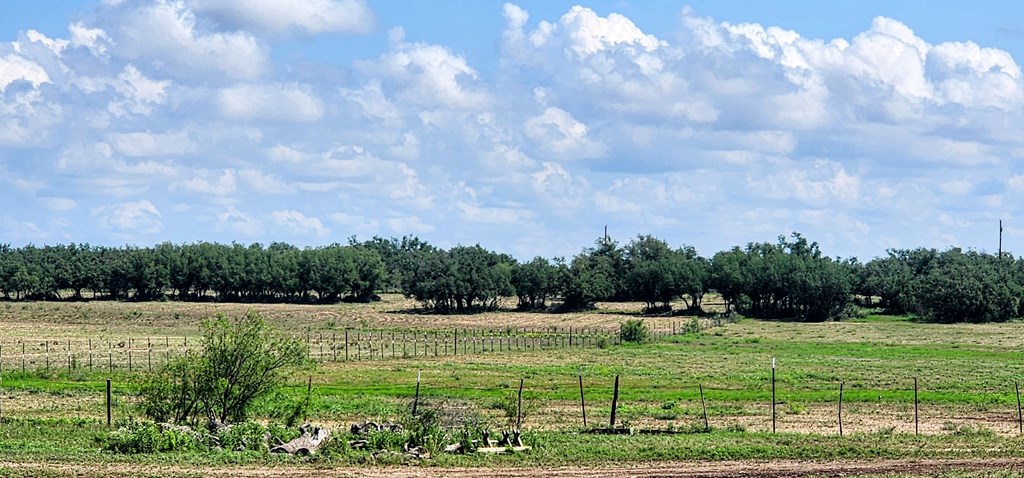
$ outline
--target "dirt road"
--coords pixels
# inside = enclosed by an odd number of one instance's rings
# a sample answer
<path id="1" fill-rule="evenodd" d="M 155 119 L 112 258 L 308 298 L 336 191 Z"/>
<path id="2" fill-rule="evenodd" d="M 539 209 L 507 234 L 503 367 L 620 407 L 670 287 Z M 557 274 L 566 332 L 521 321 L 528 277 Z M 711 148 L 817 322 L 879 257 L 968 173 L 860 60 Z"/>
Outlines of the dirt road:
<path id="1" fill-rule="evenodd" d="M 759 477 L 780 478 L 812 476 L 828 477 L 897 474 L 932 476 L 961 471 L 988 472 L 1011 471 L 1024 477 L 1024 459 L 974 459 L 970 460 L 894 460 L 819 462 L 793 461 L 687 463 L 683 462 L 614 466 L 538 468 L 441 468 L 419 467 L 354 467 L 332 468 L 304 466 L 286 467 L 241 467 L 223 466 L 207 469 L 201 469 L 172 465 L 167 466 L 123 464 L 16 463 L 0 461 L 0 476 L 30 476 L 121 477 L 158 476 L 163 478 L 195 476 L 261 478 L 277 476 L 286 477 L 358 477 L 381 478 L 452 477 L 482 478 L 487 477 L 527 478 L 626 477 L 648 478 L 661 477 L 698 477 L 731 478 Z"/>

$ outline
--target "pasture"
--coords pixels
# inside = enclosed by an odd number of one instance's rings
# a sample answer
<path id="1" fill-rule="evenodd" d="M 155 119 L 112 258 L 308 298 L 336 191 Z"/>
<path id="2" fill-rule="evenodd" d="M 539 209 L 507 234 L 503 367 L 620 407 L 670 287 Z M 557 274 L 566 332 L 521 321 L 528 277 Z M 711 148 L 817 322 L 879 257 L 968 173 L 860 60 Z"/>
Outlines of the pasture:
<path id="1" fill-rule="evenodd" d="M 525 470 L 540 467 L 589 467 L 594 470 L 622 466 L 673 466 L 683 461 L 750 464 L 765 460 L 789 460 L 797 464 L 826 461 L 846 463 L 896 463 L 885 467 L 866 466 L 859 474 L 913 473 L 898 463 L 935 461 L 931 471 L 966 476 L 1020 464 L 1024 449 L 1015 384 L 1024 374 L 1024 323 L 944 325 L 917 323 L 898 317 L 872 316 L 848 322 L 793 323 L 746 320 L 716 323 L 702 319 L 696 332 L 685 317 L 639 317 L 640 304 L 601 304 L 595 312 L 565 314 L 529 313 L 506 311 L 450 316 L 418 313 L 414 303 L 396 295 L 375 304 L 265 305 L 160 302 L 0 303 L 0 366 L 4 367 L 0 399 L 0 476 L 24 474 L 18 463 L 50 463 L 56 467 L 38 476 L 86 475 L 83 462 L 107 475 L 133 474 L 169 465 L 165 476 L 188 475 L 187 468 L 195 465 L 237 472 L 239 466 L 251 468 L 398 465 L 404 460 L 344 450 L 330 456 L 302 459 L 249 453 L 209 452 L 121 455 L 99 450 L 106 432 L 104 380 L 113 379 L 115 425 L 142 418 L 134 403 L 140 375 L 146 373 L 147 345 L 198 343 L 201 320 L 220 312 L 234 317 L 253 307 L 282 331 L 308 337 L 316 365 L 294 373 L 288 388 L 258 404 L 259 420 L 277 423 L 313 384 L 306 415 L 309 421 L 336 428 L 340 439 L 350 424 L 364 420 L 391 421 L 407 414 L 421 376 L 421 406 L 433 408 L 455 423 L 500 431 L 514 419 L 519 381 L 524 383 L 522 427 L 530 452 L 499 456 L 439 454 L 415 466 Z M 613 337 L 622 321 L 641 318 L 660 335 L 648 345 L 615 344 Z M 367 347 L 385 356 L 337 357 L 338 335 L 370 336 Z M 54 346 L 52 364 L 41 367 L 38 358 L 22 372 L 18 347 L 24 343 Z M 123 361 L 107 370 L 104 347 L 129 342 L 140 351 L 131 372 Z M 584 434 L 585 430 L 609 426 L 614 379 L 620 377 L 616 426 L 635 430 L 633 435 Z M 438 337 L 462 347 L 458 353 L 421 353 L 416 337 Z M 79 344 L 91 341 L 98 350 L 93 368 L 86 368 Z M 772 357 L 776 359 L 775 433 L 772 429 Z M 75 355 L 70 372 L 59 349 L 70 342 Z M 486 348 L 496 335 L 517 346 Z M 588 424 L 584 428 L 579 383 L 583 382 Z M 842 437 L 838 421 L 840 383 L 843 387 Z M 168 345 L 156 354 L 179 352 L 178 345 Z M 951 459 L 963 460 L 963 467 L 940 465 Z M 566 345 L 566 332 L 577 334 Z M 710 431 L 704 429 L 705 408 Z"/>

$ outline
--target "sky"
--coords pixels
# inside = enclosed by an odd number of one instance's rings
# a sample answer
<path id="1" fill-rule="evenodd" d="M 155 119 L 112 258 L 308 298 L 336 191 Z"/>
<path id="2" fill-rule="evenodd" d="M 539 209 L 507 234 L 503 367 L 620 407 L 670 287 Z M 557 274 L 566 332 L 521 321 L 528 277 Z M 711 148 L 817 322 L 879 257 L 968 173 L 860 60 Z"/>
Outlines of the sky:
<path id="1" fill-rule="evenodd" d="M 1024 84 L 1018 59 L 1024 58 L 1024 2 L 899 1 L 599 1 L 595 2 L 458 0 L 69 0 L 57 2 L 0 1 L 0 203 L 0 242 L 14 245 L 76 243 L 149 246 L 161 242 L 284 242 L 311 247 L 356 238 L 417 236 L 441 247 L 477 244 L 524 259 L 575 255 L 605 232 L 622 243 L 645 233 L 710 256 L 721 249 L 799 232 L 832 256 L 871 259 L 891 248 L 958 247 L 995 252 L 1002 218 L 1005 250 L 1015 251 L 1024 237 Z"/>

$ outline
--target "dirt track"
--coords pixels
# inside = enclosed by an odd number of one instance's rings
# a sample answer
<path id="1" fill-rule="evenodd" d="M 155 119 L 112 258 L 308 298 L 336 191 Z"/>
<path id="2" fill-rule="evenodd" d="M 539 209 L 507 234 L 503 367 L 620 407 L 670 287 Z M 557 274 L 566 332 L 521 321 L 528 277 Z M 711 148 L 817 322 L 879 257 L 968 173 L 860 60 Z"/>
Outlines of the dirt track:
<path id="1" fill-rule="evenodd" d="M 975 459 L 971 460 L 896 460 L 817 462 L 792 461 L 688 463 L 684 462 L 661 463 L 652 465 L 621 466 L 536 468 L 446 468 L 400 467 L 325 468 L 304 466 L 288 467 L 239 467 L 221 466 L 210 469 L 199 469 L 181 466 L 169 466 L 118 464 L 13 463 L 0 461 L 0 476 L 32 476 L 43 469 L 45 476 L 99 477 L 108 476 L 196 476 L 265 478 L 271 476 L 296 477 L 367 477 L 371 478 L 456 477 L 505 477 L 516 478 L 535 477 L 558 478 L 593 477 L 713 477 L 717 478 L 822 476 L 827 477 L 898 474 L 936 476 L 947 472 L 964 471 L 984 472 L 1011 471 L 1024 475 L 1024 459 Z"/>

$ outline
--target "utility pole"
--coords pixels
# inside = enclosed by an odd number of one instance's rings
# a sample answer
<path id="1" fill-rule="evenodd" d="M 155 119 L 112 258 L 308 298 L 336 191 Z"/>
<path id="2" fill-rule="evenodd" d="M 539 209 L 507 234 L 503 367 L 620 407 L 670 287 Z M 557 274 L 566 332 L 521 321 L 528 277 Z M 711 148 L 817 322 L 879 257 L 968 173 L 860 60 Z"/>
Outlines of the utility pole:
<path id="1" fill-rule="evenodd" d="M 1002 240 L 1003 230 L 1002 221 L 1000 218 L 999 223 L 999 249 L 998 247 L 999 255 L 1000 260 L 1002 257 Z"/>

